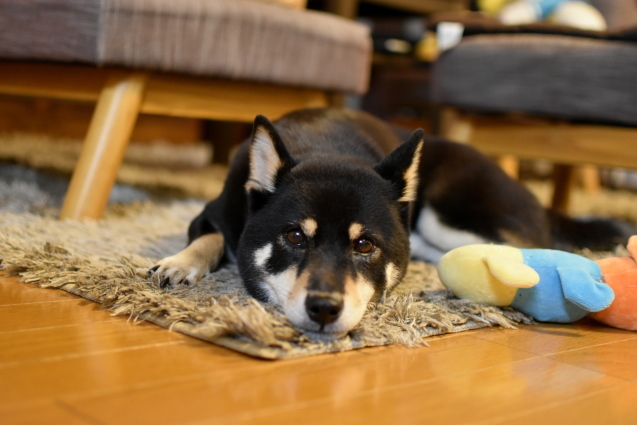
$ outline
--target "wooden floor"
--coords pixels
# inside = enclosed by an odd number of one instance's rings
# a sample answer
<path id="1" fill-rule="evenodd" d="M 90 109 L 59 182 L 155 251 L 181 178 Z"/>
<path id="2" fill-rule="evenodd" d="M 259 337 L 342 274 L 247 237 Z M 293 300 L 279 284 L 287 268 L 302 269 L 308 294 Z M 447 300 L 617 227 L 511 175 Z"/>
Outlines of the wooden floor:
<path id="1" fill-rule="evenodd" d="M 113 317 L 97 305 L 58 290 L 41 289 L 0 276 L 0 422 L 4 424 L 251 424 L 464 424 L 628 424 L 637 424 L 637 334 L 593 324 L 528 326 L 515 330 L 489 329 L 430 339 L 430 346 L 416 349 L 379 348 L 279 362 L 257 360 L 148 324 L 135 325 L 120 317 Z"/>

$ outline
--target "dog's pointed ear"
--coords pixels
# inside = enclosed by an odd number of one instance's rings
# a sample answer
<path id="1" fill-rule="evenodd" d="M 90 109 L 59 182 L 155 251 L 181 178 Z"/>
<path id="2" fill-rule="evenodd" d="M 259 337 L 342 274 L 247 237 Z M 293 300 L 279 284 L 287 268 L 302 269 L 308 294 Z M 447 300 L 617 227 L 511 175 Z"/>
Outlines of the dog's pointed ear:
<path id="1" fill-rule="evenodd" d="M 255 191 L 264 194 L 269 194 L 275 191 L 277 179 L 282 171 L 291 168 L 293 161 L 274 126 L 266 117 L 259 115 L 255 118 L 249 151 L 249 176 L 245 186 L 246 192 Z"/>
<path id="2" fill-rule="evenodd" d="M 393 186 L 395 199 L 399 202 L 410 203 L 417 199 L 419 187 L 419 169 L 424 141 L 424 131 L 420 129 L 414 132 L 406 142 L 401 145 L 392 152 L 374 168 L 382 177 L 390 182 Z"/>

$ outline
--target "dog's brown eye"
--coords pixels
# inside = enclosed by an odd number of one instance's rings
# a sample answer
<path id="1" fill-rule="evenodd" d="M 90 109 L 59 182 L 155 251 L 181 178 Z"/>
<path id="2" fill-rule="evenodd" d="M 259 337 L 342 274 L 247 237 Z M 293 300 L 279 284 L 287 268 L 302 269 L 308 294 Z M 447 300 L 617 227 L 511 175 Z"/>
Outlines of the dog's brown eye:
<path id="1" fill-rule="evenodd" d="M 294 229 L 289 231 L 288 231 L 286 235 L 287 239 L 291 244 L 296 245 L 301 245 L 304 241 L 305 243 L 305 234 L 299 229 Z"/>
<path id="2" fill-rule="evenodd" d="M 354 248 L 358 253 L 365 254 L 369 254 L 372 250 L 374 246 L 372 242 L 368 239 L 364 238 L 360 238 L 354 242 Z"/>

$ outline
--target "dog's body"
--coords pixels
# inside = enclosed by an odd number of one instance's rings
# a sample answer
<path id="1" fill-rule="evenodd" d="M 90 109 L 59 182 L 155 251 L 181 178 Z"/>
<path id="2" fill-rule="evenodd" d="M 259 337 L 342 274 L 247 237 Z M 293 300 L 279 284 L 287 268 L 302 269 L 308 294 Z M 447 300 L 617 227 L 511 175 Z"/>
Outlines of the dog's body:
<path id="1" fill-rule="evenodd" d="M 289 114 L 273 124 L 263 117 L 257 117 L 252 138 L 242 145 L 233 162 L 223 191 L 191 224 L 189 231 L 190 244 L 184 251 L 162 260 L 150 272 L 159 274 L 162 285 L 196 282 L 205 273 L 215 268 L 224 257 L 236 261 L 247 289 L 257 299 L 278 304 L 293 324 L 305 330 L 340 335 L 352 329 L 360 320 L 370 300 L 378 299 L 400 282 L 405 273 L 410 255 L 416 258 L 436 262 L 446 251 L 471 243 L 495 242 L 522 247 L 564 247 L 569 244 L 599 247 L 623 242 L 624 232 L 612 223 L 604 221 L 579 223 L 543 209 L 528 191 L 505 175 L 496 165 L 469 147 L 435 138 L 424 137 L 421 130 L 412 134 L 393 128 L 366 113 L 329 109 L 312 109 Z"/>

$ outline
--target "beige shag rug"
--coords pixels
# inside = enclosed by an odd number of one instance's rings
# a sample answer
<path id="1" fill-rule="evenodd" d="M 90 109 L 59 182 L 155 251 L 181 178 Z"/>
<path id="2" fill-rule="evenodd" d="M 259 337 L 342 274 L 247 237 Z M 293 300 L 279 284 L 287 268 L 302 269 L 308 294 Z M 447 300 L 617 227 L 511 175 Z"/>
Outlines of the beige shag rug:
<path id="1" fill-rule="evenodd" d="M 0 163 L 0 258 L 2 267 L 10 274 L 20 276 L 23 282 L 62 289 L 100 303 L 115 314 L 128 316 L 134 320 L 148 320 L 162 326 L 254 356 L 269 359 L 282 359 L 389 344 L 422 345 L 428 336 L 498 325 L 509 328 L 531 322 L 528 317 L 512 310 L 481 305 L 452 297 L 441 285 L 434 267 L 413 261 L 405 281 L 379 305 L 370 305 L 360 325 L 345 338 L 334 341 L 317 340 L 296 330 L 276 308 L 256 302 L 243 289 L 236 268 L 231 265 L 207 276 L 198 284 L 165 292 L 158 288 L 158 282 L 146 279 L 146 272 L 158 259 L 175 253 L 184 246 L 187 224 L 203 208 L 204 202 L 200 200 L 157 197 L 154 193 L 119 185 L 114 190 L 104 219 L 98 222 L 59 222 L 56 217 L 66 185 L 66 180 L 44 175 L 19 166 Z M 219 193 L 224 178 L 223 168 L 182 171 L 136 165 L 125 165 L 117 179 L 152 189 L 209 199 Z M 605 191 L 594 197 L 575 193 L 575 208 L 580 215 L 609 215 L 637 222 L 637 194 Z M 28 153 L 34 146 L 23 138 L 23 151 L 14 142 L 11 149 L 3 149 L 5 139 L 0 134 L 0 157 L 16 162 L 68 173 L 68 160 L 61 160 L 54 150 L 43 148 L 47 155 L 36 155 L 34 160 Z M 531 188 L 541 199 L 549 194 L 548 185 L 534 184 Z M 66 162 L 66 169 L 58 164 Z"/>

